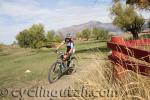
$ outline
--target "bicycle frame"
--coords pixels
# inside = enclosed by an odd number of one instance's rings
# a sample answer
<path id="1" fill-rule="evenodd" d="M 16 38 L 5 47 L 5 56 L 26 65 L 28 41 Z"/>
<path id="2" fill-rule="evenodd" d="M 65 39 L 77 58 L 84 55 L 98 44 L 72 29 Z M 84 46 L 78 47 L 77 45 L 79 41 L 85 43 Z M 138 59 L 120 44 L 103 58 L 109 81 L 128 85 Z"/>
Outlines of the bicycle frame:
<path id="1" fill-rule="evenodd" d="M 63 60 L 64 58 L 64 53 L 62 52 L 57 52 L 58 56 L 57 61 L 60 62 L 60 69 L 63 74 L 63 68 L 65 69 L 65 65 Z M 62 67 L 62 66 L 63 66 L 63 67 Z"/>
<path id="2" fill-rule="evenodd" d="M 71 55 L 68 60 L 67 59 L 66 64 L 63 62 L 66 62 L 62 59 L 64 59 L 64 53 L 62 52 L 57 52 L 58 56 L 57 61 L 61 62 L 60 69 L 62 70 L 62 65 L 65 69 L 67 65 L 68 67 L 71 61 L 72 57 Z M 64 71 L 62 71 L 62 72 L 63 72 Z"/>

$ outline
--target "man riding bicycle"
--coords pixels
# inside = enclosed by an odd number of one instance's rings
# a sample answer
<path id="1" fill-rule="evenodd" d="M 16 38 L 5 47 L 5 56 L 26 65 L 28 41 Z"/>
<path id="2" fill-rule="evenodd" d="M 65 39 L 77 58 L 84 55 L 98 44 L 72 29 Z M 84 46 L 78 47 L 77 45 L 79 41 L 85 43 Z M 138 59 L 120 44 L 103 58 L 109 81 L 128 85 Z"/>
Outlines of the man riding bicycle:
<path id="1" fill-rule="evenodd" d="M 72 55 L 74 54 L 75 50 L 75 48 L 73 40 L 71 34 L 67 34 L 67 35 L 64 41 L 63 40 L 59 46 L 57 46 L 56 51 L 65 44 L 66 44 L 66 49 L 67 47 L 66 51 L 66 54 L 64 56 L 64 62 L 69 60 Z M 67 64 L 67 68 L 69 65 L 69 61 Z"/>

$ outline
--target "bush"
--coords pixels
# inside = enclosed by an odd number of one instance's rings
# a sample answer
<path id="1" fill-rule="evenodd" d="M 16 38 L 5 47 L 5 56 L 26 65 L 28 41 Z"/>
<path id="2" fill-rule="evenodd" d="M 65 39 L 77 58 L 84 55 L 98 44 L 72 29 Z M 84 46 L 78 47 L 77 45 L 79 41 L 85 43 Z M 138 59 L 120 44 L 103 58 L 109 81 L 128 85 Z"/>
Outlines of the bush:
<path id="1" fill-rule="evenodd" d="M 4 51 L 3 50 L 3 44 L 0 44 L 0 52 Z"/>
<path id="2" fill-rule="evenodd" d="M 146 38 L 150 38 L 150 34 L 145 34 L 140 37 Z"/>
<path id="3" fill-rule="evenodd" d="M 36 44 L 36 48 L 40 49 L 41 47 L 45 46 L 45 42 L 41 41 L 40 41 Z"/>

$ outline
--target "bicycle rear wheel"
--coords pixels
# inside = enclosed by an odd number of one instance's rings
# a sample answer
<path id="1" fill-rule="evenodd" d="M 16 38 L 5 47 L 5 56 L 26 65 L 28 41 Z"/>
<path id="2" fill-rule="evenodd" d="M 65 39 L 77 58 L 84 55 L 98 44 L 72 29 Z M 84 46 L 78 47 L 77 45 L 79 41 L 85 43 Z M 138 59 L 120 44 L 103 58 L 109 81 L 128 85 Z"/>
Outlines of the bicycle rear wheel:
<path id="1" fill-rule="evenodd" d="M 60 78 L 61 74 L 61 68 L 60 68 L 61 66 L 61 62 L 57 62 L 53 63 L 49 70 L 48 75 L 49 84 L 50 83 L 54 83 L 55 82 Z"/>

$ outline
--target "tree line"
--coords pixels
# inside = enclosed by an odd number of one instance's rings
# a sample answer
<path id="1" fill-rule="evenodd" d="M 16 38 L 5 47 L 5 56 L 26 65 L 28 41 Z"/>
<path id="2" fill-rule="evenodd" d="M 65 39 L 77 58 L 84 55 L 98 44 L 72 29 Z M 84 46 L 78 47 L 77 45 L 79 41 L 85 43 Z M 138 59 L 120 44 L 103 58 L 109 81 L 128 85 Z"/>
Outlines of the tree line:
<path id="1" fill-rule="evenodd" d="M 77 33 L 77 38 L 83 40 L 81 39 L 86 39 L 88 42 L 89 38 L 95 38 L 97 40 L 108 40 L 109 36 L 109 31 L 103 28 L 98 28 L 96 27 L 90 30 L 91 29 L 85 29 L 80 32 Z"/>
<path id="2" fill-rule="evenodd" d="M 55 46 L 55 43 L 58 43 L 62 41 L 63 39 L 64 38 L 59 35 L 58 36 L 54 30 L 52 30 L 45 32 L 44 27 L 42 24 L 33 24 L 31 27 L 20 32 L 19 33 L 16 37 L 17 43 L 18 43 L 20 47 L 25 48 L 36 48 L 47 47 L 51 47 Z M 89 40 L 89 38 L 95 38 L 97 40 L 107 40 L 109 37 L 109 31 L 102 28 L 93 28 L 92 30 L 88 29 L 84 29 L 83 31 L 79 32 L 76 34 L 76 38 L 80 39 L 84 39 Z"/>
<path id="3" fill-rule="evenodd" d="M 16 37 L 16 39 L 20 47 L 27 48 L 40 48 L 44 46 L 49 47 L 50 47 L 54 44 L 53 43 L 57 42 L 56 43 L 61 41 L 63 39 L 60 36 L 55 34 L 55 31 L 51 30 L 52 31 L 45 32 L 44 27 L 42 24 L 36 24 L 32 25 L 30 28 L 26 29 L 22 30 L 24 31 L 19 32 L 19 33 Z"/>

